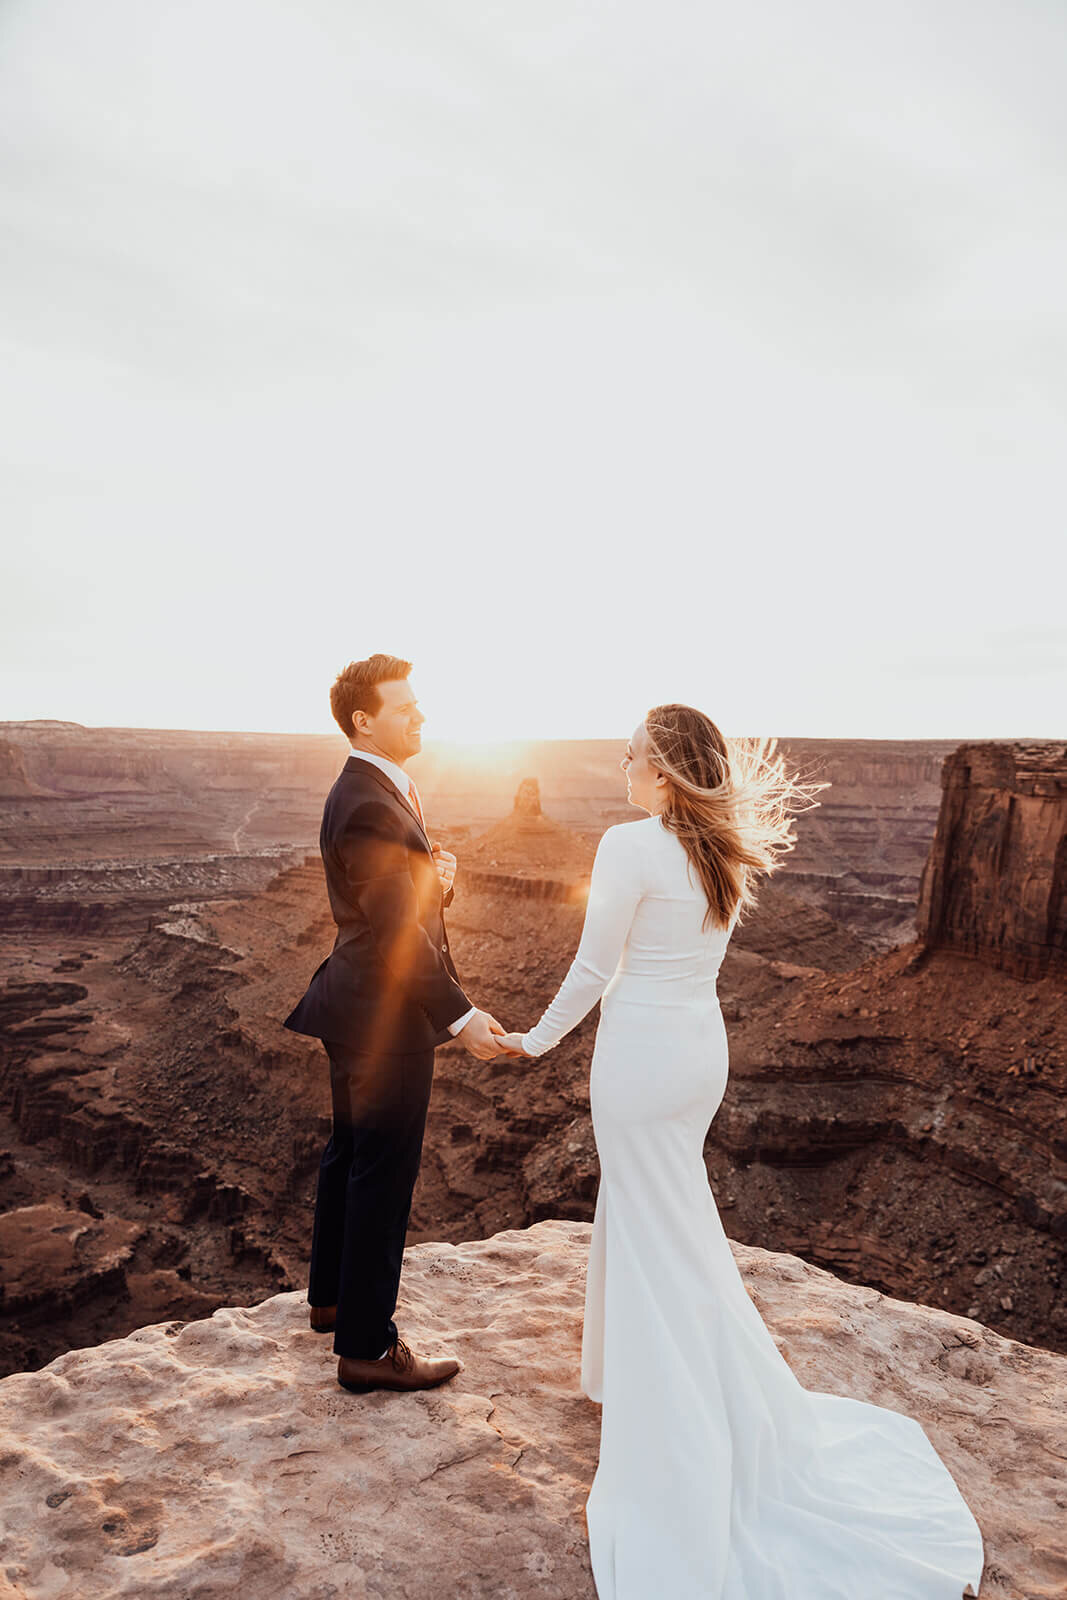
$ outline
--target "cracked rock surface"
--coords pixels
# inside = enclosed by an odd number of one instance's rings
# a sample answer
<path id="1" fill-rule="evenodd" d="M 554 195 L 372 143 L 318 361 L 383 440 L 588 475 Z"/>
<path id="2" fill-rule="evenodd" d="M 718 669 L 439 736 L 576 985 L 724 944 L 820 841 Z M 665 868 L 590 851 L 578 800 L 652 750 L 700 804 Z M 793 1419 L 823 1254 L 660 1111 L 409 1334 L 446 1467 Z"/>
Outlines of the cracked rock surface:
<path id="1" fill-rule="evenodd" d="M 588 1223 L 553 1220 L 460 1245 L 426 1242 L 407 1249 L 397 1319 L 402 1336 L 422 1354 L 457 1354 L 464 1366 L 453 1382 L 425 1393 L 351 1395 L 335 1385 L 331 1340 L 310 1333 L 303 1294 L 278 1294 L 251 1309 L 222 1309 L 203 1321 L 158 1324 L 112 1342 L 63 1355 L 40 1372 L 15 1374 L 0 1383 L 0 1596 L 5 1600 L 150 1600 L 329 1600 L 594 1600 L 582 1513 L 597 1458 L 601 1409 L 583 1396 L 578 1383 Z M 981 1600 L 1049 1600 L 1062 1594 L 1067 1564 L 1067 1485 L 1061 1422 L 1067 1397 L 1067 1358 L 1019 1344 L 965 1318 L 849 1285 L 797 1258 L 734 1243 L 734 1254 L 754 1301 L 799 1380 L 810 1388 L 852 1395 L 917 1416 L 960 1485 L 982 1528 L 987 1553 Z"/>

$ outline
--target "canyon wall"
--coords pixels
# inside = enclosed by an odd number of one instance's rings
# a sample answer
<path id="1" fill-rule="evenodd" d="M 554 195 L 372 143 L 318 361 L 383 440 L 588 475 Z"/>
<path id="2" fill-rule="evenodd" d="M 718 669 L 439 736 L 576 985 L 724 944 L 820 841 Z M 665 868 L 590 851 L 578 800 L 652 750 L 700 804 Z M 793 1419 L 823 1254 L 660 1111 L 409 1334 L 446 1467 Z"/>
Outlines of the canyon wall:
<path id="1" fill-rule="evenodd" d="M 30 1365 L 158 1317 L 197 1315 L 239 1292 L 253 1299 L 303 1280 L 315 1172 L 330 1120 L 322 1049 L 279 1025 L 334 939 L 317 852 L 265 843 L 268 828 L 285 837 L 299 802 L 316 826 L 324 789 L 270 788 L 265 736 L 216 736 L 146 735 L 168 749 L 166 787 L 132 795 L 133 761 L 89 796 L 0 798 L 0 1218 L 0 1262 L 31 1264 L 0 1309 L 0 1369 Z M 882 954 L 858 901 L 907 906 L 908 886 L 941 756 L 929 746 L 836 749 L 811 741 L 796 763 L 833 783 L 837 800 L 801 820 L 800 865 L 763 885 L 758 913 L 734 937 L 718 986 L 731 1040 L 731 1083 L 705 1150 L 712 1184 L 734 1240 L 789 1251 L 906 1299 L 942 1304 L 1032 1343 L 1066 1349 L 1067 1185 L 1062 987 L 1053 974 L 1027 980 L 950 949 L 906 945 Z M 533 1071 L 504 1071 L 471 1059 L 455 1042 L 441 1048 L 409 1240 L 463 1240 L 551 1217 L 590 1219 L 599 1177 L 587 1098 L 595 1012 Z M 531 784 L 517 809 L 476 838 L 469 823 L 434 828 L 460 854 L 460 882 L 448 922 L 465 987 L 508 1026 L 531 1026 L 565 974 L 581 931 L 583 891 L 599 828 L 572 831 L 538 809 Z M 551 747 L 578 786 L 592 781 L 607 804 L 617 747 Z M 1029 822 L 1023 834 L 1052 906 L 1062 906 L 1062 856 L 1041 847 Z M 179 761 L 201 762 L 215 754 L 213 787 L 200 791 Z M 74 749 L 87 731 L 60 727 L 39 737 Z M 10 760 L 38 784 L 44 765 Z M 332 771 L 339 741 L 320 741 Z M 492 804 L 506 814 L 516 785 Z"/>
<path id="2" fill-rule="evenodd" d="M 39 1365 L 64 1350 L 244 1293 L 250 1300 L 304 1282 L 315 1176 L 329 1126 L 328 1074 L 321 1045 L 284 1031 L 280 1023 L 334 939 L 320 862 L 312 856 L 258 892 L 177 905 L 142 932 L 0 934 L 11 976 L 0 990 L 0 1215 L 0 1278 L 6 1256 L 34 1262 L 16 1298 L 0 1305 L 0 1371 Z M 950 952 L 906 948 L 875 958 L 855 936 L 772 880 L 733 941 L 718 982 L 730 1040 L 731 1083 L 706 1145 L 710 1179 L 733 1240 L 791 1252 L 905 1299 L 944 1305 L 1024 1341 L 1067 1349 L 1062 1280 L 1067 1249 L 1063 1007 L 1052 979 L 1026 984 Z M 421 1172 L 410 1219 L 409 1242 L 471 1239 L 547 1218 L 592 1219 L 599 1173 L 587 1093 L 596 1010 L 539 1063 L 479 1063 L 453 1041 L 439 1048 Z M 509 1027 L 530 1027 L 563 979 L 578 942 L 584 910 L 573 883 L 462 866 L 448 928 L 466 991 Z"/>
<path id="3" fill-rule="evenodd" d="M 0 739 L 0 796 L 9 799 L 20 799 L 37 796 L 44 792 L 29 778 L 26 770 L 24 754 L 18 743 L 8 739 Z"/>
<path id="4" fill-rule="evenodd" d="M 933 845 L 921 880 L 917 922 L 920 939 L 930 948 L 952 949 L 1024 979 L 1067 970 L 1067 743 L 992 742 L 963 744 L 946 760 L 942 769 L 942 801 Z"/>
<path id="5" fill-rule="evenodd" d="M 308 859 L 305 850 L 276 847 L 234 853 L 201 853 L 173 858 L 26 866 L 0 865 L 0 932 L 65 931 L 71 933 L 124 930 L 141 933 L 178 903 L 194 898 L 198 901 L 257 893 L 287 866 Z"/>
<path id="6" fill-rule="evenodd" d="M 0 865 L 20 869 L 173 861 L 198 855 L 316 848 L 324 796 L 348 755 L 341 732 L 317 735 L 84 727 L 74 722 L 0 722 Z M 920 874 L 937 822 L 940 763 L 955 746 L 951 741 L 781 739 L 780 746 L 790 765 L 832 785 L 798 827 L 798 842 L 781 869 L 796 896 L 824 910 L 882 949 L 911 938 Z M 431 740 L 411 765 L 435 830 L 449 831 L 457 848 L 509 815 L 518 783 L 536 777 L 549 823 L 576 831 L 592 846 L 608 824 L 632 819 L 619 766 L 623 740 L 530 741 L 465 748 Z M 115 925 L 113 905 L 69 918 L 72 929 Z M 22 929 L 32 920 L 32 907 L 24 902 L 8 911 Z M 0 883 L 0 900 L 28 892 L 11 877 Z M 486 860 L 467 864 L 492 866 L 497 840 L 489 840 Z M 51 927 L 62 915 L 53 905 L 41 914 Z M 91 893 L 81 897 L 94 906 L 105 897 Z"/>

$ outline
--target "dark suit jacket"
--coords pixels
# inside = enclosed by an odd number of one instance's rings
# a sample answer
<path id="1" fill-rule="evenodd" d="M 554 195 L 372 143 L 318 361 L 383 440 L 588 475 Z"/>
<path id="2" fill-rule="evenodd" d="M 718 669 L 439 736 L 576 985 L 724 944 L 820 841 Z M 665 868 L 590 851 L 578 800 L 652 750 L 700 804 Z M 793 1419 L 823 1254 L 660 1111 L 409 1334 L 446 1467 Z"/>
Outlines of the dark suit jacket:
<path id="1" fill-rule="evenodd" d="M 449 949 L 442 911 L 453 896 L 444 897 L 428 839 L 414 810 L 401 797 L 390 779 L 371 763 L 351 755 L 326 798 L 320 833 L 320 846 L 332 914 L 338 927 L 333 950 L 312 975 L 306 993 L 283 1023 L 289 1030 L 375 1053 L 409 1053 L 429 1049 L 449 1038 L 448 1027 L 473 1005 L 461 989 Z"/>

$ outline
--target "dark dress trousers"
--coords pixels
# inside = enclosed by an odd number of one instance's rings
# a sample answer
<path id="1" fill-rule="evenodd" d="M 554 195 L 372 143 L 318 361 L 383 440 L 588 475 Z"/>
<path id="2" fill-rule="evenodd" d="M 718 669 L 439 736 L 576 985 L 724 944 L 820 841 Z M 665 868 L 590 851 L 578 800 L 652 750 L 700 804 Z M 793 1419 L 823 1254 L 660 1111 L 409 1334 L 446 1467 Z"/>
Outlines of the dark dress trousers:
<path id="1" fill-rule="evenodd" d="M 333 950 L 312 975 L 306 993 L 284 1022 L 287 1029 L 322 1039 L 330 1064 L 333 1128 L 320 1163 L 307 1298 L 312 1306 L 338 1305 L 333 1349 L 340 1355 L 375 1360 L 398 1335 L 393 1321 L 412 1195 L 419 1168 L 436 1045 L 450 1037 L 448 1027 L 472 1007 L 459 984 L 442 914 L 453 894 L 443 895 L 428 839 L 418 817 L 383 771 L 353 755 L 342 769 L 325 802 L 319 839 L 328 895 L 337 930 Z"/>

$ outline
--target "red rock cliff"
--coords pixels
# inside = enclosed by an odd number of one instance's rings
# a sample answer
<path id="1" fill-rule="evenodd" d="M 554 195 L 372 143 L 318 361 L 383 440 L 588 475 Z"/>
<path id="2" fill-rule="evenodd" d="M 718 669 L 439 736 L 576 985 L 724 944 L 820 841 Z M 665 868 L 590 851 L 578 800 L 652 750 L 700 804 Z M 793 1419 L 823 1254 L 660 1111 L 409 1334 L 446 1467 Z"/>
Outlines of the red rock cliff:
<path id="1" fill-rule="evenodd" d="M 965 743 L 945 760 L 942 770 L 942 798 L 935 839 L 922 876 L 917 923 L 920 938 L 929 946 L 957 949 L 1025 980 L 1067 968 L 1067 745 L 1059 742 L 1025 743 Z"/>

